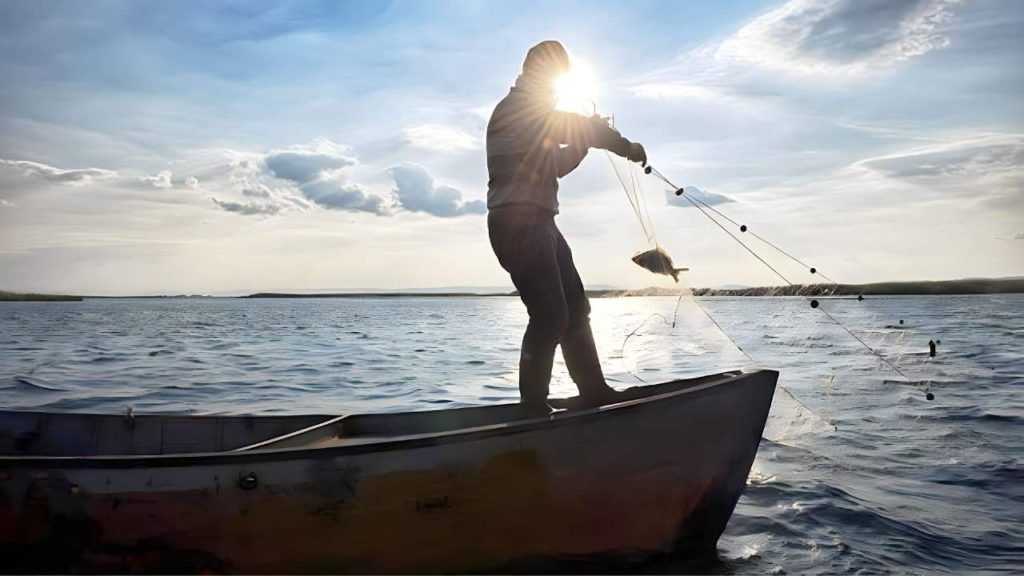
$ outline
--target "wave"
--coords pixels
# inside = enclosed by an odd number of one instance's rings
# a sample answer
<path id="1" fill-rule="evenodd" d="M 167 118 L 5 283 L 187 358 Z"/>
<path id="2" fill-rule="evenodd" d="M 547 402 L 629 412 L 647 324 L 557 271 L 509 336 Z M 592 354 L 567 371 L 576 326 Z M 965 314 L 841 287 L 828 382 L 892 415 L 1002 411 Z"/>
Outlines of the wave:
<path id="1" fill-rule="evenodd" d="M 40 378 L 25 376 L 15 376 L 14 378 L 15 384 L 25 387 L 37 390 L 57 392 L 65 391 L 67 390 Z"/>
<path id="2" fill-rule="evenodd" d="M 995 563 L 1000 565 L 1020 558 L 1021 548 L 1013 543 L 1013 535 L 1004 530 L 977 531 L 973 534 L 953 532 L 923 520 L 905 518 L 886 507 L 861 499 L 838 487 L 819 483 L 800 485 L 777 481 L 748 487 L 737 513 L 741 519 L 735 520 L 728 535 L 739 536 L 766 533 L 778 540 L 781 546 L 805 552 L 809 543 L 815 549 L 814 562 L 807 570 L 822 571 L 823 562 L 848 562 L 852 571 L 901 570 L 908 566 L 940 571 L 989 568 Z M 841 537 L 833 528 L 843 526 Z M 823 539 L 828 545 L 820 546 Z"/>

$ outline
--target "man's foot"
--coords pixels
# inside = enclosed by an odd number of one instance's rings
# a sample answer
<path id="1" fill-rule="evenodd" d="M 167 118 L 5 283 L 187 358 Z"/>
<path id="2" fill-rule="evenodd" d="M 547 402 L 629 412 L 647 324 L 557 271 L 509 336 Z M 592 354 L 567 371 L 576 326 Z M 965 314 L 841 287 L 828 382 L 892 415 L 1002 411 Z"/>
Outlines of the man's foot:
<path id="1" fill-rule="evenodd" d="M 545 402 L 521 402 L 520 404 L 523 415 L 528 418 L 536 418 L 545 417 L 551 414 L 554 410 Z"/>
<path id="2" fill-rule="evenodd" d="M 605 390 L 600 390 L 597 395 L 589 394 L 567 398 L 554 398 L 548 399 L 548 403 L 556 409 L 577 410 L 618 403 L 645 397 L 650 394 L 645 394 L 641 388 L 633 386 L 620 391 L 609 387 Z"/>
<path id="3" fill-rule="evenodd" d="M 605 384 L 602 388 L 598 388 L 594 390 L 581 391 L 580 397 L 580 402 L 586 407 L 596 407 L 604 405 L 617 403 L 627 399 L 622 392 L 616 390 Z"/>

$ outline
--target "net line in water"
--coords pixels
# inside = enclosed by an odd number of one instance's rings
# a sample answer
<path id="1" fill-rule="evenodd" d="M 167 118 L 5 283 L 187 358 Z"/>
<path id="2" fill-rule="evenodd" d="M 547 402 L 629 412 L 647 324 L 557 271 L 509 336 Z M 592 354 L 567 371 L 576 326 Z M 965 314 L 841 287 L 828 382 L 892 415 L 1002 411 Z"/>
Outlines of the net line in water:
<path id="1" fill-rule="evenodd" d="M 697 375 L 721 371 L 723 367 L 745 369 L 755 368 L 758 364 L 697 299 L 689 286 L 683 285 L 670 311 L 649 313 L 634 328 L 624 335 L 617 354 L 612 357 L 618 360 L 623 372 L 640 384 L 650 384 L 650 377 L 645 378 L 640 372 L 650 371 L 655 378 L 678 377 L 680 372 Z M 837 428 L 829 420 L 802 402 L 781 382 L 777 384 L 771 411 L 763 434 L 766 439 L 782 443 L 795 440 L 805 434 L 831 433 Z"/>

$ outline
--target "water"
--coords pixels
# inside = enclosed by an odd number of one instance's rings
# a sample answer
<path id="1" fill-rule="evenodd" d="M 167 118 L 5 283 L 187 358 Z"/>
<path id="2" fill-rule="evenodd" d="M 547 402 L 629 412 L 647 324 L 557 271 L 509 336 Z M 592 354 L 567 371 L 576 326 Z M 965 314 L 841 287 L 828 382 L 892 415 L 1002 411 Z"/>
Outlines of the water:
<path id="1" fill-rule="evenodd" d="M 908 383 L 802 298 L 709 298 L 700 302 L 725 332 L 720 331 L 693 299 L 640 297 L 594 300 L 593 327 L 612 384 L 625 386 L 754 365 L 779 369 L 789 394 L 779 393 L 745 492 L 714 557 L 664 568 L 719 573 L 1015 571 L 1024 566 L 1024 354 L 1024 295 L 823 300 L 821 305 L 915 381 Z M 0 303 L 0 407 L 119 413 L 131 404 L 137 413 L 342 413 L 429 409 L 516 401 L 516 354 L 526 314 L 516 298 L 472 298 L 240 300 L 222 299 L 87 300 L 79 303 Z M 574 387 L 559 362 L 552 386 L 553 395 L 571 395 Z M 941 340 L 936 358 L 927 356 L 929 339 Z M 936 400 L 927 402 L 923 390 L 928 380 Z"/>

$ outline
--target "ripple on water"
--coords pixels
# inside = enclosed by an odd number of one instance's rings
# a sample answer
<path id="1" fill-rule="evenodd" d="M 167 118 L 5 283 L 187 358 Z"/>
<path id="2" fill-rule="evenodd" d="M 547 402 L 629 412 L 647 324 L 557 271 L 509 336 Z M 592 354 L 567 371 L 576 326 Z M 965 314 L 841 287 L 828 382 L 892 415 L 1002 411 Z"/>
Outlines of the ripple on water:
<path id="1" fill-rule="evenodd" d="M 800 301 L 761 298 L 701 299 L 701 305 L 756 363 L 781 370 L 784 384 L 807 409 L 839 427 L 833 434 L 797 432 L 778 443 L 763 441 L 747 486 L 715 554 L 672 562 L 654 572 L 770 573 L 1011 571 L 1024 565 L 1024 466 L 1023 402 L 1024 370 L 1018 335 L 1024 332 L 1024 295 L 935 298 L 873 298 L 863 302 L 829 302 L 843 322 L 904 369 L 912 383 L 892 382 L 894 374 L 835 326 L 823 321 Z M 357 413 L 431 409 L 515 402 L 518 398 L 516 367 L 526 314 L 516 298 L 321 300 L 87 300 L 70 307 L 3 305 L 0 309 L 0 383 L 0 405 L 7 408 L 120 413 L 131 403 L 137 412 L 210 413 Z M 750 366 L 696 307 L 684 300 L 677 327 L 650 324 L 623 346 L 623 337 L 652 313 L 672 314 L 676 298 L 594 299 L 592 324 L 609 379 L 617 388 L 637 384 L 636 374 L 651 380 Z M 551 390 L 574 390 L 559 356 Z M 930 380 L 937 399 L 928 403 L 914 384 Z M 942 339 L 939 357 L 930 360 L 925 353 L 928 338 Z M 18 383 L 18 377 L 31 377 L 38 386 Z M 772 412 L 785 423 L 797 416 Z M 904 318 L 904 328 L 884 328 Z"/>

